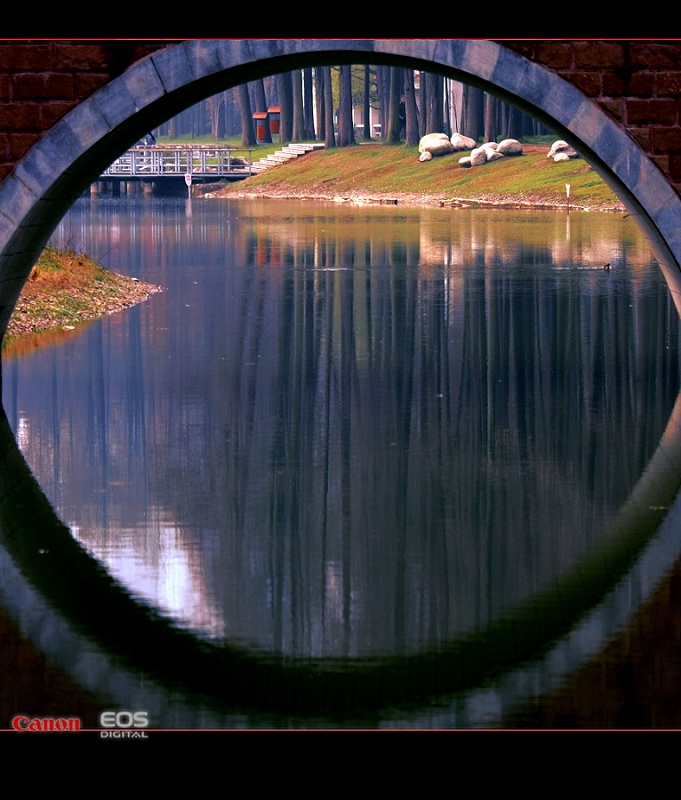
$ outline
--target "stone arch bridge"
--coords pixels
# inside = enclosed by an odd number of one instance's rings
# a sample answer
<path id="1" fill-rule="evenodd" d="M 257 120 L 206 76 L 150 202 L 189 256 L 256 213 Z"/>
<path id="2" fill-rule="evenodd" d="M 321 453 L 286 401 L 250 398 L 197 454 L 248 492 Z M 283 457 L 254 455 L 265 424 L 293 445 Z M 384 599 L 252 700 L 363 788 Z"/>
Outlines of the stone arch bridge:
<path id="1" fill-rule="evenodd" d="M 652 238 L 676 304 L 681 308 L 681 130 L 681 40 L 567 40 L 525 41 L 393 39 L 313 39 L 305 40 L 158 40 L 151 41 L 37 40 L 0 40 L 0 337 L 4 333 L 17 299 L 33 264 L 61 217 L 102 170 L 150 129 L 202 98 L 252 79 L 303 66 L 348 63 L 394 64 L 433 71 L 482 87 L 539 118 L 576 147 L 610 184 Z"/>

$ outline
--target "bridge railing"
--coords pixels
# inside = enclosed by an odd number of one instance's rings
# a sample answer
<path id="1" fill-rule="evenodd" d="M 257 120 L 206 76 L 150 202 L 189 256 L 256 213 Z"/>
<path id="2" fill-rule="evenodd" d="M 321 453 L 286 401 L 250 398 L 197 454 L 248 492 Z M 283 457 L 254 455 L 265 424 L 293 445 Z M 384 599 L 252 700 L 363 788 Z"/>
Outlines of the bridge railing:
<path id="1" fill-rule="evenodd" d="M 239 149 L 207 145 L 189 146 L 156 146 L 138 146 L 130 149 L 109 166 L 102 174 L 106 176 L 134 176 L 138 177 L 168 175 L 181 175 L 188 174 L 218 177 L 239 174 L 252 174 L 253 149 Z"/>

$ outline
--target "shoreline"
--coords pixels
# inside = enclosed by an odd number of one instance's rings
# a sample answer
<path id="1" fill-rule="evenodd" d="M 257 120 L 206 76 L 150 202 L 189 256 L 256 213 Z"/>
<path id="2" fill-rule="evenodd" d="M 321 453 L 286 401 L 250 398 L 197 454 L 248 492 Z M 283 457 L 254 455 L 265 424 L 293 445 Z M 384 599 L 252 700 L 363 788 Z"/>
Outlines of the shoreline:
<path id="1" fill-rule="evenodd" d="M 2 345 L 3 355 L 39 346 L 39 339 L 48 332 L 63 336 L 77 329 L 83 323 L 120 312 L 146 300 L 154 294 L 163 291 L 161 287 L 110 271 L 84 254 L 47 248 L 37 262 L 23 288 L 11 317 Z"/>
<path id="2" fill-rule="evenodd" d="M 390 205 L 417 208 L 483 208 L 505 210 L 540 210 L 619 213 L 629 213 L 622 203 L 595 205 L 584 205 L 576 203 L 524 200 L 520 198 L 508 197 L 448 197 L 440 194 L 424 195 L 403 192 L 366 194 L 356 191 L 332 194 L 318 191 L 292 192 L 284 190 L 248 190 L 236 189 L 225 193 L 221 190 L 205 193 L 202 197 L 206 199 L 300 200 L 339 203 L 350 203 L 358 205 Z"/>

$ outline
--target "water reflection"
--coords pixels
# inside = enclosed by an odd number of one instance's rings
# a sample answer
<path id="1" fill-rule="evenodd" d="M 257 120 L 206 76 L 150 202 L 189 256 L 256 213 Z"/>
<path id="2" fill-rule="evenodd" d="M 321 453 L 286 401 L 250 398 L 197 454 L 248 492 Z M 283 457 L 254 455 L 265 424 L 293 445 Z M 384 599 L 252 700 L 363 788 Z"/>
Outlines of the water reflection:
<path id="1" fill-rule="evenodd" d="M 168 287 L 145 305 L 90 327 L 68 343 L 14 359 L 7 353 L 4 375 L 5 406 L 19 445 L 48 497 L 77 540 L 155 617 L 158 611 L 223 660 L 228 652 L 298 665 L 295 680 L 309 683 L 319 666 L 353 659 L 370 707 L 376 704 L 375 683 L 362 683 L 367 670 L 418 672 L 424 685 L 410 699 L 474 684 L 490 672 L 544 648 L 607 590 L 652 534 L 677 490 L 674 468 L 655 473 L 656 498 L 622 519 L 621 511 L 658 446 L 679 390 L 677 318 L 652 257 L 634 227 L 618 216 L 414 211 L 265 204 L 194 204 L 189 218 L 184 202 L 82 201 L 62 224 L 61 237 L 78 242 L 114 267 Z M 490 633 L 516 641 L 490 656 Z M 434 686 L 426 677 L 433 669 L 448 674 Z"/>

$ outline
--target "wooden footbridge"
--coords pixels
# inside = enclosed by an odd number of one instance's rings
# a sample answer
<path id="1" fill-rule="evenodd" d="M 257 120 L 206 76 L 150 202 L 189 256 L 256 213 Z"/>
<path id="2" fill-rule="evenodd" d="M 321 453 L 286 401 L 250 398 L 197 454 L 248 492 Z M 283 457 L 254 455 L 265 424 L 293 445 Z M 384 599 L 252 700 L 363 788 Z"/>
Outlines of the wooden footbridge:
<path id="1" fill-rule="evenodd" d="M 254 163 L 253 158 L 254 149 L 221 147 L 213 145 L 147 145 L 133 147 L 113 162 L 100 176 L 100 181 L 117 182 L 139 181 L 144 182 L 171 181 L 182 181 L 188 184 L 217 182 L 223 180 L 240 180 L 325 146 L 323 142 L 292 144 Z"/>

